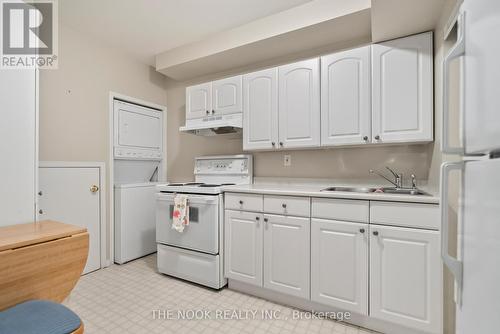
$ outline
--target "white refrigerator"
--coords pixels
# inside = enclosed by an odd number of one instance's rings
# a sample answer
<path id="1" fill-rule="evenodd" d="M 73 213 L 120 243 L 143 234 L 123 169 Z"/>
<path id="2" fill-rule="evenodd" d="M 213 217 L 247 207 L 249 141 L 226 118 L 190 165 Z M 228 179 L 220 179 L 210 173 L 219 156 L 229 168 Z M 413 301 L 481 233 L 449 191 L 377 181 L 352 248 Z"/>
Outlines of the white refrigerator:
<path id="1" fill-rule="evenodd" d="M 483 334 L 500 333 L 500 0 L 464 0 L 459 12 L 458 21 L 457 42 L 445 58 L 443 66 L 444 85 L 443 90 L 443 130 L 442 153 L 461 155 L 461 161 L 443 164 L 441 180 L 442 236 L 442 253 L 443 261 L 455 277 L 456 333 L 463 334 Z M 454 58 L 461 58 L 460 94 L 461 136 L 461 147 L 451 147 L 449 137 L 449 109 L 448 100 L 449 86 L 448 71 L 450 63 Z M 461 183 L 458 218 L 457 258 L 450 256 L 448 250 L 449 215 L 448 210 L 449 205 L 448 192 L 449 175 L 452 170 L 459 170 L 461 174 Z"/>

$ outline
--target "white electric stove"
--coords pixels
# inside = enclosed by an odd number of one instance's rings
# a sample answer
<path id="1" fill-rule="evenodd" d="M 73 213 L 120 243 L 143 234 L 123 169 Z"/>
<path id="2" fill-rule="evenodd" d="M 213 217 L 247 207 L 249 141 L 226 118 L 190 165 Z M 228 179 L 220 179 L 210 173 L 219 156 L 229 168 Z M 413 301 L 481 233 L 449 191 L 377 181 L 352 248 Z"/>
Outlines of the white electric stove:
<path id="1" fill-rule="evenodd" d="M 234 155 L 230 156 L 212 156 L 196 158 L 194 172 L 195 182 L 162 184 L 157 186 L 156 233 L 158 253 L 158 268 L 160 272 L 214 288 L 219 289 L 225 286 L 227 282 L 223 275 L 223 236 L 224 208 L 222 189 L 224 185 L 241 184 L 251 184 L 253 179 L 252 155 Z M 179 193 L 188 196 L 190 224 L 180 233 L 171 228 L 174 199 Z"/>

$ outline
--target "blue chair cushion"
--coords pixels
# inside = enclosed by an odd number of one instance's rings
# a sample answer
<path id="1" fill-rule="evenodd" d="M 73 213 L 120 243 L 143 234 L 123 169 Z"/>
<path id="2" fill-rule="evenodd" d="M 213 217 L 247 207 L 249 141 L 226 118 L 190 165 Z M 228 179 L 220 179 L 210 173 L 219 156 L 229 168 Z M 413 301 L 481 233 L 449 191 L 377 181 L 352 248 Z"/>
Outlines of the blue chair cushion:
<path id="1" fill-rule="evenodd" d="M 76 314 L 66 307 L 60 304 L 54 302 L 43 300 L 31 300 L 20 304 L 0 312 L 0 334 L 66 334 L 71 333 L 80 327 L 81 323 L 80 319 Z"/>

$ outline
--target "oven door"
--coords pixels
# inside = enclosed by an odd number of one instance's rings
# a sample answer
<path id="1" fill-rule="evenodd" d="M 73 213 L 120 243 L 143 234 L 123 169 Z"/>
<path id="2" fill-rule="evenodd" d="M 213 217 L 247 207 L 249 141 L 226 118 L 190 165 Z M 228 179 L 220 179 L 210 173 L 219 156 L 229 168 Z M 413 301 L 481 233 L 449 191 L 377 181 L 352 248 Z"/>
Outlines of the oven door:
<path id="1" fill-rule="evenodd" d="M 187 194 L 189 202 L 189 215 L 190 221 L 182 233 L 178 232 L 172 228 L 172 215 L 174 204 L 174 194 L 170 193 L 159 193 L 157 196 L 156 219 L 156 239 L 158 243 L 202 252 L 212 254 L 218 254 L 219 250 L 219 195 L 201 195 Z"/>

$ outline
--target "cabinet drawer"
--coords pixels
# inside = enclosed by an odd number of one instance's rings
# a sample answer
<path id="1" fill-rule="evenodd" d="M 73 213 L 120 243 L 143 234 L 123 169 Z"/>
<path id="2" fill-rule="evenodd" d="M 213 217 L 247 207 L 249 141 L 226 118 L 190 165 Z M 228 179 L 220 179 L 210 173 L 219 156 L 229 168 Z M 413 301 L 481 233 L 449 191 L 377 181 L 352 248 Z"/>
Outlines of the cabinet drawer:
<path id="1" fill-rule="evenodd" d="M 271 213 L 283 215 L 310 217 L 310 197 L 279 196 L 270 196 L 266 195 L 264 198 L 264 211 L 267 213 Z"/>
<path id="2" fill-rule="evenodd" d="M 439 205 L 413 203 L 397 202 L 376 202 L 372 201 L 370 205 L 370 223 L 375 224 L 402 226 L 439 230 L 440 226 L 440 214 Z"/>
<path id="3" fill-rule="evenodd" d="M 263 196 L 254 194 L 232 193 L 225 193 L 225 208 L 228 209 L 249 211 L 262 212 L 263 210 Z"/>
<path id="4" fill-rule="evenodd" d="M 317 218 L 330 219 L 344 221 L 359 222 L 368 223 L 369 219 L 369 201 L 353 200 L 322 198 L 312 198 L 312 217 Z"/>

